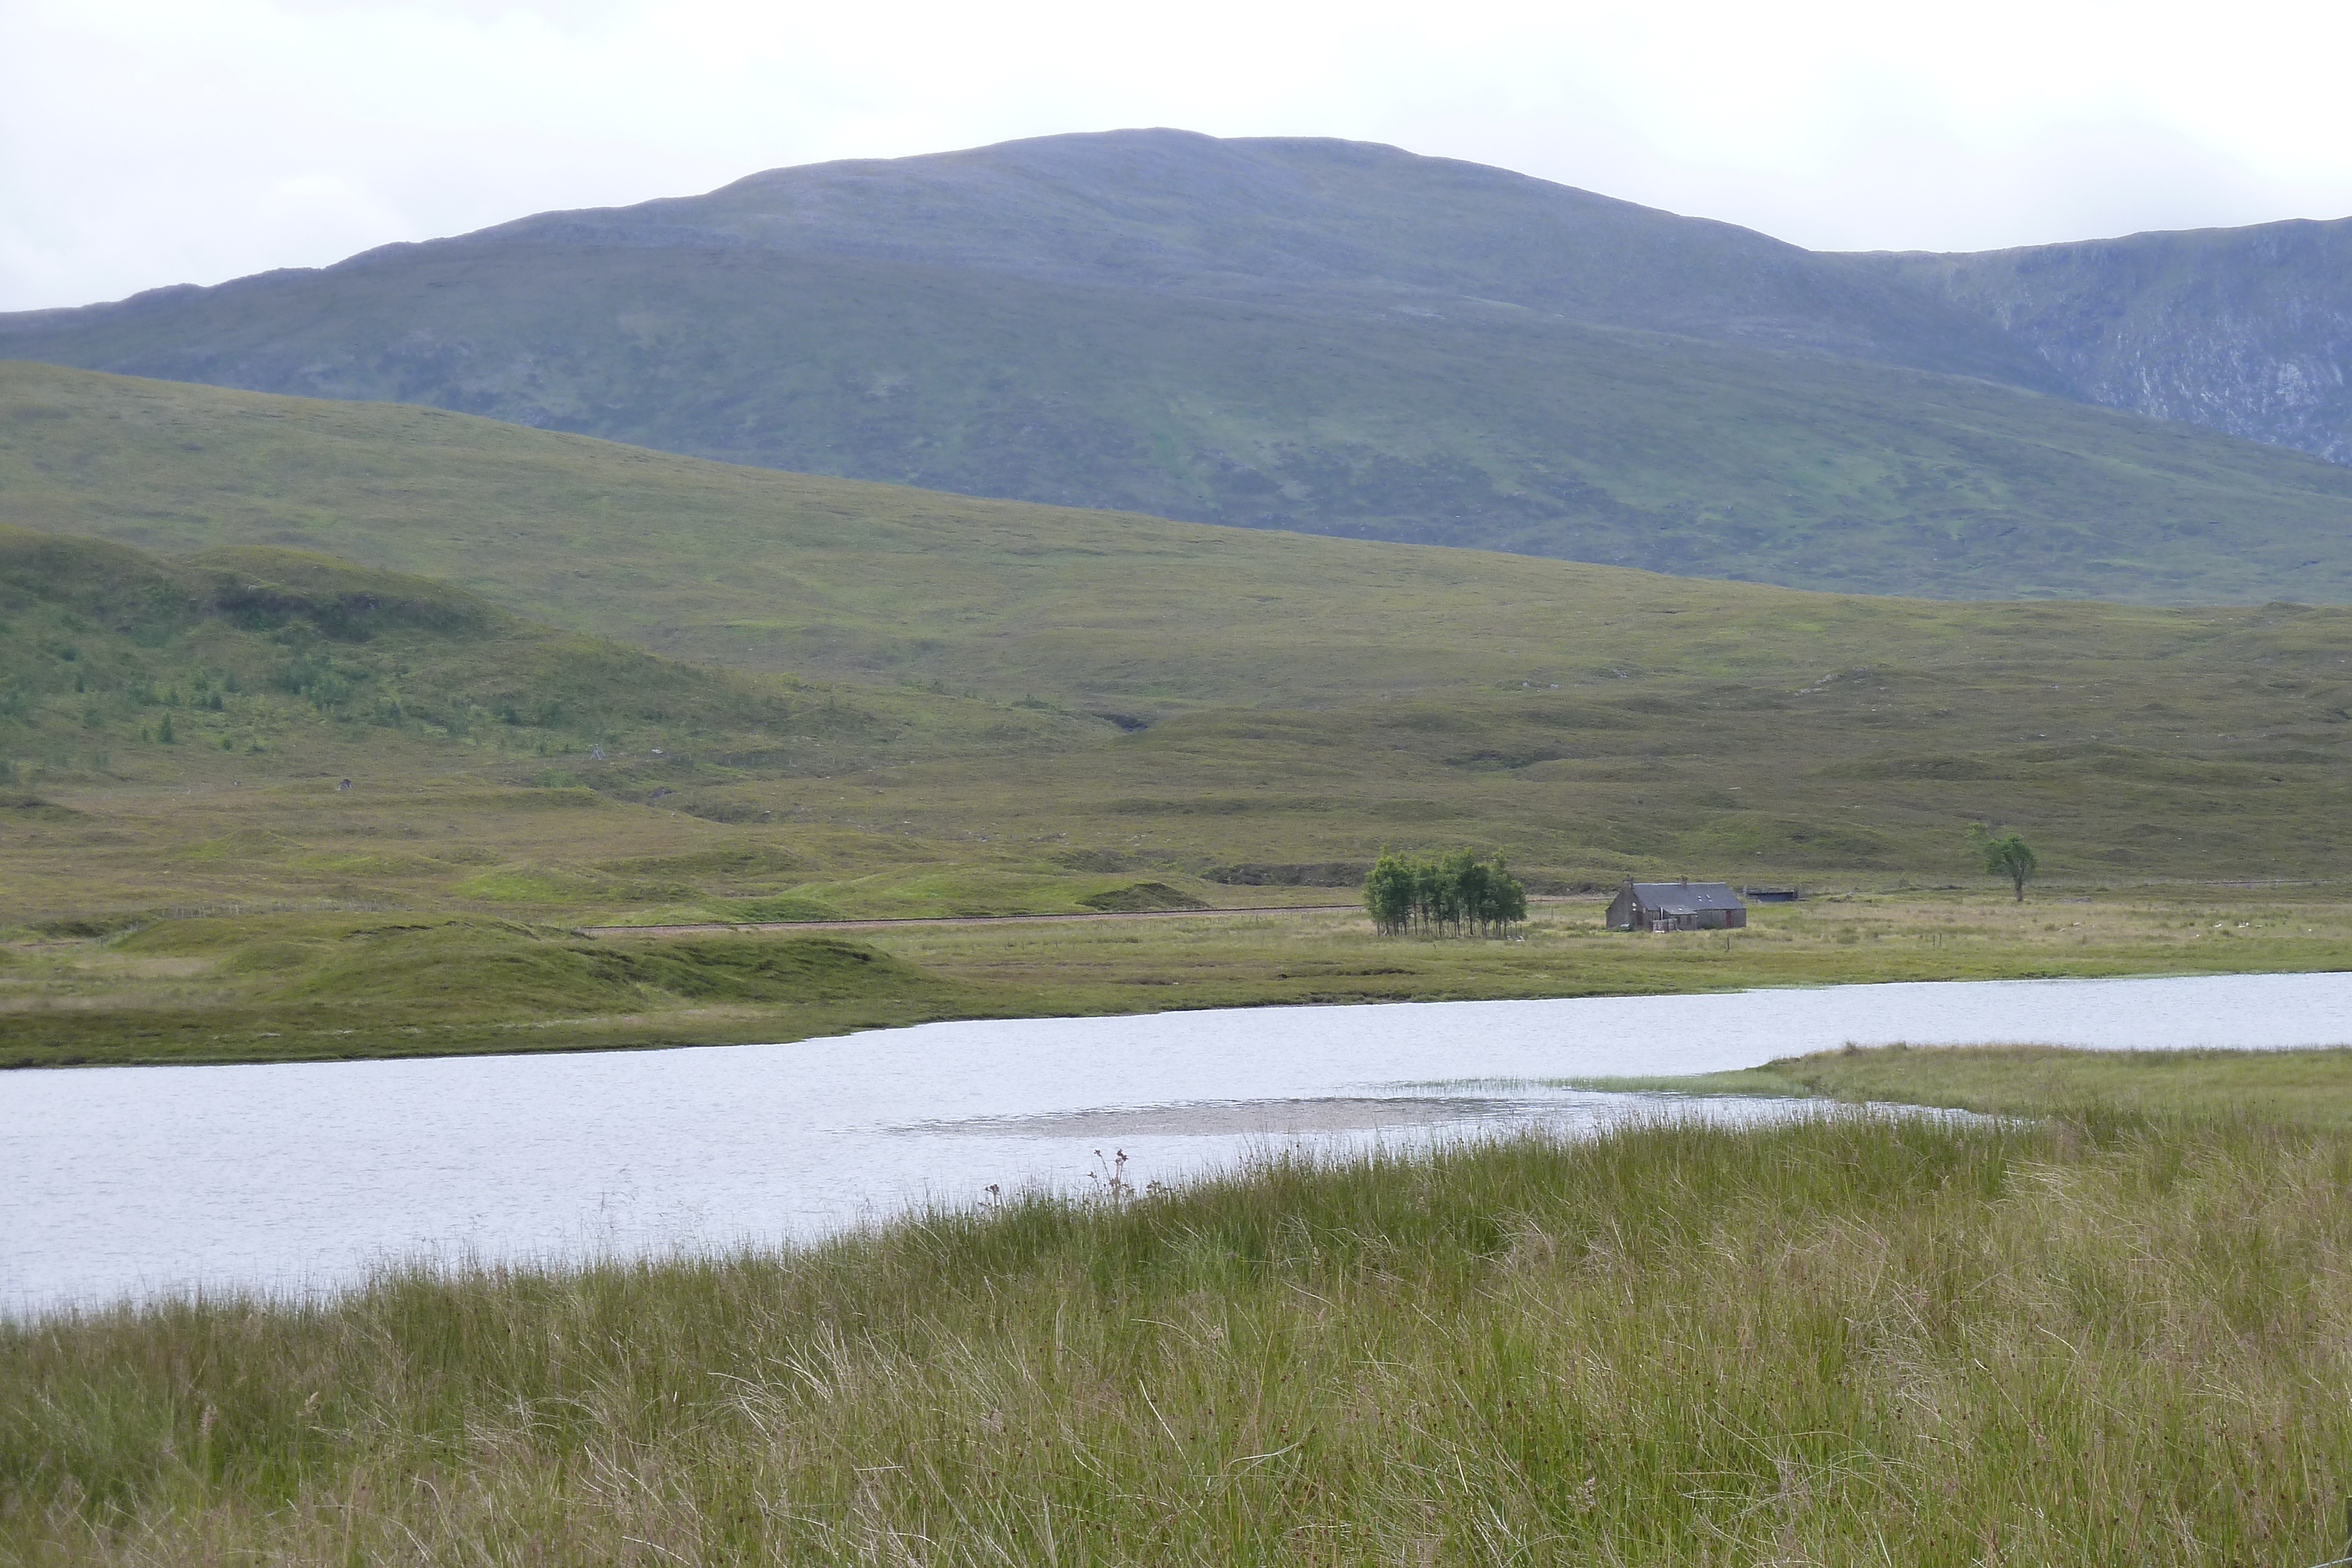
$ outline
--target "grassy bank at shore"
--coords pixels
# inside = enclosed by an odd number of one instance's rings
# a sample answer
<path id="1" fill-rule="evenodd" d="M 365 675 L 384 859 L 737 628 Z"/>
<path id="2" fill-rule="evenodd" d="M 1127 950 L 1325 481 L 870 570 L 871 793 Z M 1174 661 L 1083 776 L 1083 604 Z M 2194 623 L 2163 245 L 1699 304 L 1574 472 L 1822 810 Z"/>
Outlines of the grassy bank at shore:
<path id="1" fill-rule="evenodd" d="M 217 1299 L 0 1326 L 0 1558 L 26 1564 L 152 1562 L 1079 1564 L 1397 1563 L 2294 1564 L 2333 1556 L 2352 1443 L 2346 1346 L 2352 1342 L 2352 1137 L 2239 1118 L 1940 1124 L 1835 1111 L 1748 1132 L 1648 1125 L 1576 1144 L 1533 1137 L 1419 1158 L 1276 1163 L 1175 1192 L 932 1216 L 801 1253 L 384 1279 L 310 1307 Z"/>
<path id="2" fill-rule="evenodd" d="M 1356 911 L 1282 909 L 1031 924 L 907 925 L 878 929 L 586 936 L 562 924 L 498 915 L 320 909 L 164 916 L 109 932 L 0 940 L 0 1067 L 328 1059 L 782 1041 L 947 1019 L 1110 1015 L 1201 1008 L 1650 994 L 1885 981 L 2352 969 L 2352 925 L 2339 888 L 2221 888 L 2188 884 L 2048 897 L 2021 905 L 1995 891 L 1851 893 L 1756 908 L 1745 931 L 1653 936 L 1608 932 L 1599 898 L 1542 902 L 1516 941 L 1381 937 Z M 1296 897 L 1299 888 L 1245 891 Z"/>
<path id="3" fill-rule="evenodd" d="M 2352 1043 L 2336 1049 L 2263 1051 L 2103 1051 L 2027 1045 L 1852 1049 L 1779 1060 L 1752 1070 L 1676 1078 L 1580 1080 L 1580 1086 L 1696 1094 L 1826 1098 L 1843 1102 L 1916 1104 L 2006 1115 L 2147 1116 L 2239 1115 L 2262 1122 L 2352 1131 Z M 2346 1020 L 2343 1038 L 2352 1042 L 2352 1020 Z"/>

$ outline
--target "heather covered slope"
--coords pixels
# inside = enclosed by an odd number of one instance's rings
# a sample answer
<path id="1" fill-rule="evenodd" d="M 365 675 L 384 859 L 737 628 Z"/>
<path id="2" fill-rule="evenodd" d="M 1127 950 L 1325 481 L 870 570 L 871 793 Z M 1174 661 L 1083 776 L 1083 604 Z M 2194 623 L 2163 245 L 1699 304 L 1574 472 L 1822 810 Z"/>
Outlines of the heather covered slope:
<path id="1" fill-rule="evenodd" d="M 337 266 L 0 320 L 0 354 L 222 385 L 423 403 L 740 463 L 1189 519 L 1472 547 L 1834 590 L 1952 597 L 2089 596 L 2168 603 L 2346 598 L 2352 479 L 2322 463 L 2187 426 L 2162 424 L 2073 401 L 2066 376 L 1975 312 L 1872 266 L 1475 166 L 1336 141 L 1231 142 L 1161 131 L 1051 139 L 933 158 L 771 172 L 704 196 L 612 212 L 546 214 L 458 239 L 382 249 Z"/>
<path id="2" fill-rule="evenodd" d="M 196 789 L 358 773 L 372 780 L 497 777 L 510 782 L 600 755 L 799 756 L 804 763 L 835 766 L 1024 744 L 1056 746 L 1108 726 L 1046 716 L 958 726 L 954 705 L 910 694 L 848 693 L 778 675 L 687 664 L 617 642 L 535 623 L 462 588 L 307 552 L 245 543 L 173 559 L 105 540 L 0 525 L 0 784 L 46 779 L 85 785 Z"/>

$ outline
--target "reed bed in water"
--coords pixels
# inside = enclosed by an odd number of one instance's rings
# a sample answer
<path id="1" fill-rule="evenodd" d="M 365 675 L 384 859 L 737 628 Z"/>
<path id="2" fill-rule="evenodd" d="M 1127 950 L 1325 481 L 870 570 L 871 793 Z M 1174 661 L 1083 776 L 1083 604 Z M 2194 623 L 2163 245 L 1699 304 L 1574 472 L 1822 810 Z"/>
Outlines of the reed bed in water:
<path id="1" fill-rule="evenodd" d="M 1835 1113 L 1758 1131 L 1653 1124 L 1580 1143 L 1524 1137 L 1426 1156 L 1270 1164 L 1169 1195 L 1011 1202 L 993 1214 L 940 1214 L 796 1255 L 593 1266 L 572 1272 L 398 1276 L 317 1307 L 215 1302 L 52 1319 L 0 1331 L 0 1554 L 15 1562 L 1054 1563 L 2306 1564 L 2329 1556 L 2352 1457 L 2352 1140 L 2242 1122 L 1952 1124 Z"/>

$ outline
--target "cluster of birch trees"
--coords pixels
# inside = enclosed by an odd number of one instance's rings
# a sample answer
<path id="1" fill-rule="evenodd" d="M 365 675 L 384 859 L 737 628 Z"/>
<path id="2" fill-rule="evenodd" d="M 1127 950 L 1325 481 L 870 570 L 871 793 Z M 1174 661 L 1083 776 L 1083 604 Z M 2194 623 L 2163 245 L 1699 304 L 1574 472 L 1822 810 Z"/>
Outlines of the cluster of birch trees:
<path id="1" fill-rule="evenodd" d="M 1528 917 L 1527 893 L 1500 855 L 1480 861 L 1465 849 L 1430 857 L 1408 858 L 1384 850 L 1368 875 L 1364 890 L 1366 906 L 1381 934 L 1401 935 L 1416 932 L 1442 936 L 1504 936 Z"/>

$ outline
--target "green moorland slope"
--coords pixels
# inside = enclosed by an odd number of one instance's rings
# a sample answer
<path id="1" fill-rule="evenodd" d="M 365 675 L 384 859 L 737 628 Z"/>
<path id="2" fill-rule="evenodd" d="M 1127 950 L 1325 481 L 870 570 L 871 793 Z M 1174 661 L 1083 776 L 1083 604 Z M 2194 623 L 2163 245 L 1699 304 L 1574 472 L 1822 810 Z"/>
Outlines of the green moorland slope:
<path id="1" fill-rule="evenodd" d="M 2001 816 L 2103 872 L 2278 876 L 2329 873 L 2352 705 L 2352 613 L 2289 604 L 2217 610 L 1880 600 L 1698 581 L 1526 558 L 1292 536 L 1003 503 L 720 465 L 422 410 L 288 400 L 23 366 L 15 372 L 0 500 L 13 519 L 183 550 L 301 541 L 374 566 L 449 578 L 518 612 L 700 660 L 864 680 L 988 728 L 1029 716 L 1069 742 L 994 763 L 785 745 L 734 768 L 706 748 L 655 759 L 646 747 L 575 776 L 615 797 L 676 791 L 674 805 L 723 815 L 1194 856 L 1197 863 L 1359 860 L 1386 840 L 1452 834 L 1494 841 L 1534 866 L 1599 873 L 1677 861 L 1943 872 L 1965 863 L 1928 848 L 1958 820 Z"/>
<path id="2" fill-rule="evenodd" d="M 601 951 L 563 928 L 511 917 L 517 904 L 574 898 L 684 900 L 727 890 L 773 914 L 760 892 L 807 879 L 816 853 L 876 863 L 850 833 L 780 844 L 710 839 L 682 845 L 655 785 L 646 807 L 617 810 L 563 770 L 606 749 L 660 757 L 671 747 L 752 762 L 785 748 L 832 758 L 1053 747 L 1088 725 L 1058 715 L 877 692 L 865 702 L 781 677 L 685 666 L 629 647 L 530 623 L 459 589 L 304 553 L 243 546 L 171 561 L 119 545 L 0 526 L 0 925 L 18 939 L 0 945 L 0 1063 L 493 1048 L 527 1019 L 684 1010 L 696 1015 L 667 1038 L 709 1038 L 713 1009 L 740 1030 L 752 1009 L 801 1034 L 1007 1007 L 859 946 L 822 938 L 656 942 Z M 602 865 L 566 873 L 530 862 L 555 847 Z M 1097 876 L 1064 890 L 1073 899 L 1120 882 Z M 605 1038 L 585 1027 L 564 1045 Z"/>
<path id="3" fill-rule="evenodd" d="M 1337 142 L 1224 143 L 1171 132 L 1055 139 L 935 160 L 775 172 L 709 195 L 620 212 L 549 214 L 458 239 L 376 251 L 338 266 L 0 320 L 0 354 L 265 390 L 425 403 L 768 466 L 1225 523 L 1484 548 L 1824 589 L 1954 597 L 2093 596 L 2156 603 L 2352 599 L 2352 475 L 2299 454 L 2074 401 L 2043 359 L 1930 290 L 1727 225 L 1675 217 L 1489 170 Z"/>
<path id="4" fill-rule="evenodd" d="M 727 978 L 698 1001 L 628 956 L 709 936 L 574 937 L 572 927 L 1343 902 L 1380 847 L 1499 849 L 1548 894 L 1658 871 L 1894 892 L 1901 883 L 1979 886 L 1959 829 L 1978 818 L 2017 826 L 2042 850 L 2053 890 L 2148 904 L 2145 930 L 2014 932 L 1966 947 L 1829 932 L 1704 963 L 1622 959 L 1563 913 L 1512 962 L 1364 949 L 1351 922 L 1319 916 L 1253 928 L 1180 921 L 1009 934 L 971 947 L 860 935 L 881 1018 L 1416 996 L 1521 995 L 1938 975 L 2334 966 L 2288 909 L 2272 942 L 2190 947 L 2172 881 L 2287 881 L 2286 903 L 2334 897 L 2352 717 L 2352 612 L 2284 604 L 2218 610 L 1878 600 L 1669 578 L 1564 562 L 1171 523 L 730 467 L 423 410 L 276 399 L 34 368 L 19 376 L 3 502 L 75 536 L 14 533 L 0 756 L 16 780 L 0 839 L 10 918 L 36 946 L 11 950 L 1 1012 L 50 1060 L 510 1047 L 531 1020 L 571 1019 L 530 1044 L 635 1043 L 817 1032 L 843 1015 L 790 1011 L 793 988 Z M 418 982 L 366 1040 L 323 1015 L 362 948 Z M 194 552 L 184 560 L 141 557 L 83 536 L 110 533 Z M 705 660 L 698 668 L 584 637 L 582 629 Z M 438 960 L 465 940 L 499 954 L 463 973 Z M 294 540 L 358 555 L 357 567 L 285 548 Z M 463 589 L 384 574 L 455 572 Z"/>
<path id="5" fill-rule="evenodd" d="M 381 750 L 383 769 L 407 778 L 465 774 L 486 758 L 545 775 L 603 751 L 664 757 L 661 741 L 766 756 L 783 748 L 842 759 L 1024 746 L 1051 749 L 1101 727 L 1045 712 L 1012 712 L 957 727 L 957 705 L 886 692 L 844 692 L 775 674 L 689 665 L 626 644 L 537 624 L 461 588 L 306 552 L 247 544 L 172 559 L 103 540 L 0 525 L 0 721 L 14 733 L 1 762 L 8 783 L 41 777 L 215 789 L 240 779 L 317 779 L 366 765 Z"/>
<path id="6" fill-rule="evenodd" d="M 1600 822 L 1528 821 L 1508 767 L 1427 765 L 1442 795 L 1306 801 L 1276 774 L 1316 739 L 1260 720 L 1192 735 L 1190 754 L 1150 750 L 1105 720 L 919 690 L 814 685 L 688 665 L 528 623 L 460 590 L 304 554 L 247 546 L 176 562 L 103 542 L 0 528 L 0 759 L 13 778 L 0 788 L 0 1066 L 330 1058 L 784 1040 L 946 1017 L 1110 1013 L 1176 1007 L 1667 991 L 1834 981 L 2330 968 L 2352 965 L 2339 890 L 2095 884 L 2060 867 L 2061 901 L 2013 904 L 1996 888 L 1841 895 L 1762 911 L 1737 941 L 1610 937 L 1595 901 L 1545 904 L 1513 943 L 1399 942 L 1374 937 L 1361 914 L 1280 907 L 1348 899 L 1359 863 L 1297 855 L 1365 851 L 1375 831 L 1445 843 L 1488 831 L 1557 857 L 1521 863 L 1540 887 L 1592 880 L 1635 858 Z M 1916 802 L 1922 822 L 1907 838 L 1883 820 L 1791 825 L 1788 842 L 1738 868 L 1883 883 L 1904 859 L 1964 874 L 1956 821 Z M 664 928 L 677 923 L 825 923 L 840 916 L 1046 909 L 1066 915 L 1253 904 L 1258 914 L 1107 919 L 1076 925 L 722 931 Z M 2160 805 L 2197 843 L 2145 853 L 2157 876 L 2213 851 L 2190 790 Z M 2272 819 L 2238 818 L 2237 833 L 2301 831 L 2293 790 L 2273 789 Z M 1714 834 L 1739 820 L 1702 805 L 1694 853 L 1727 860 Z M 1649 717 L 1654 696 L 1585 714 L 1585 728 Z M 1027 811 L 1041 831 L 1006 835 L 997 815 Z M 1155 795 L 1103 797 L 1106 779 Z"/>
<path id="7" fill-rule="evenodd" d="M 1294 1158 L 1174 1191 L 936 1214 L 802 1252 L 383 1277 L 341 1298 L 299 1305 L 214 1297 L 0 1325 L 0 1553 L 29 1565 L 226 1560 L 817 1563 L 1551 1564 L 1759 1562 L 1964 1568 L 1996 1562 L 2173 1568 L 2322 1562 L 2337 1552 L 2352 1424 L 2343 1395 L 2352 1291 L 2346 1134 L 2238 1120 L 1959 1124 L 1846 1115 L 1746 1130 L 1666 1125 L 1318 1166 Z"/>
<path id="8" fill-rule="evenodd" d="M 10 614 L 1 630 L 12 719 L 33 726 L 36 749 L 59 718 L 70 718 L 83 745 L 100 750 L 138 742 L 204 744 L 236 757 L 273 752 L 299 732 L 300 716 L 345 710 L 387 731 L 463 738 L 481 726 L 500 726 L 521 749 L 574 748 L 584 736 L 631 736 L 656 723 L 741 735 L 809 732 L 824 716 L 815 703 L 792 704 L 785 683 L 730 671 L 697 671 L 626 646 L 531 624 L 461 589 L 310 553 L 247 546 L 173 560 L 111 543 L 0 525 L 0 583 Z"/>
<path id="9" fill-rule="evenodd" d="M 563 769 L 603 797 L 739 820 L 922 841 L 914 861 L 1028 852 L 1157 858 L 1185 870 L 1360 862 L 1383 842 L 1487 841 L 1533 868 L 1586 881 L 1640 867 L 1831 868 L 1950 877 L 1963 870 L 1951 824 L 1979 817 L 2013 821 L 2068 864 L 2112 875 L 2332 876 L 2352 709 L 2352 612 L 2283 603 L 2222 610 L 1877 600 L 1696 580 L 1525 558 L 1284 535 L 1004 503 L 715 465 L 423 410 L 289 400 L 23 366 L 13 371 L 0 500 L 11 519 L 184 550 L 302 542 L 377 567 L 448 578 L 514 611 L 698 660 L 859 681 L 870 698 L 965 737 L 953 746 L 842 748 L 824 736 L 761 748 L 617 745 Z M 26 756 L 64 780 L 89 768 L 92 749 L 54 737 Z M 184 747 L 156 756 L 153 780 L 209 779 Z"/>

